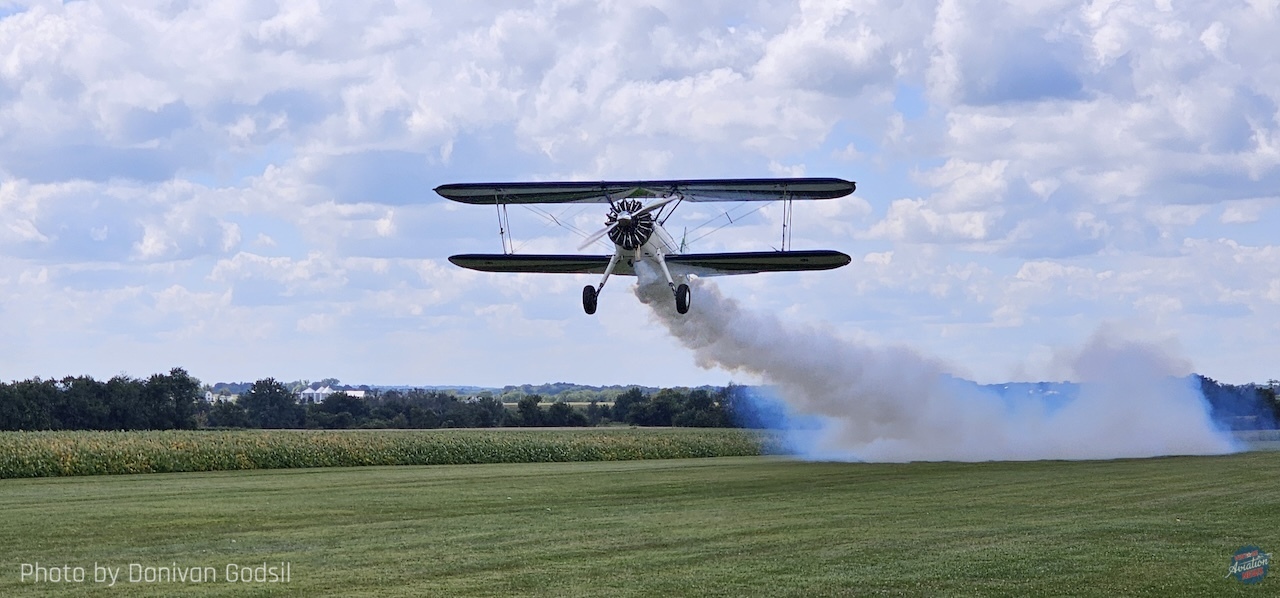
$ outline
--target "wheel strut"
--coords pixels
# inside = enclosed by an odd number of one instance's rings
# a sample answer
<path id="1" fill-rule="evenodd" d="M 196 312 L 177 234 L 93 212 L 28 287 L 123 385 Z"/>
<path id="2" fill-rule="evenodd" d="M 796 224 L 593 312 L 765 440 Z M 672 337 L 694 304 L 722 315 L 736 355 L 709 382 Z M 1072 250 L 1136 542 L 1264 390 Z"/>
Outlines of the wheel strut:
<path id="1" fill-rule="evenodd" d="M 599 285 L 594 287 L 590 285 L 585 286 L 583 290 L 583 307 L 585 312 L 589 315 L 596 313 L 598 297 L 609 277 L 616 267 L 620 259 L 620 252 L 616 251 L 610 259 Z"/>
<path id="2" fill-rule="evenodd" d="M 665 255 L 660 252 L 655 252 L 655 256 L 660 266 L 668 284 L 675 297 L 677 310 L 679 314 L 686 314 L 690 306 L 691 292 L 687 284 L 676 285 L 665 260 Z"/>

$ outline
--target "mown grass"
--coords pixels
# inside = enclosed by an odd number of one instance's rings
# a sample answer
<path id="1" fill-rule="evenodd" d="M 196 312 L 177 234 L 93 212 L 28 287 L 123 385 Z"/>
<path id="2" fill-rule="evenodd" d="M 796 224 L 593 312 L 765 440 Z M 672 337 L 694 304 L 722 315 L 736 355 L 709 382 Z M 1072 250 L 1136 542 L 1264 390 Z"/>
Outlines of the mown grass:
<path id="1" fill-rule="evenodd" d="M 419 465 L 623 460 L 758 455 L 766 437 L 749 431 L 725 429 L 653 429 L 595 428 L 556 430 L 520 429 L 305 431 L 292 430 L 87 432 L 0 432 L 0 478 L 88 475 L 384 465 Z"/>
<path id="2" fill-rule="evenodd" d="M 1229 556 L 1244 543 L 1275 551 L 1280 545 L 1280 453 L 1085 462 L 860 464 L 806 463 L 771 457 L 428 467 L 373 467 L 0 480 L 0 596 L 90 594 L 93 585 L 24 584 L 19 580 L 20 563 L 213 566 L 290 561 L 293 580 L 287 584 L 129 584 L 99 593 L 124 595 L 473 596 L 515 595 L 732 596 L 896 595 L 925 596 L 1274 596 L 1279 579 L 1248 587 L 1226 576 Z"/>

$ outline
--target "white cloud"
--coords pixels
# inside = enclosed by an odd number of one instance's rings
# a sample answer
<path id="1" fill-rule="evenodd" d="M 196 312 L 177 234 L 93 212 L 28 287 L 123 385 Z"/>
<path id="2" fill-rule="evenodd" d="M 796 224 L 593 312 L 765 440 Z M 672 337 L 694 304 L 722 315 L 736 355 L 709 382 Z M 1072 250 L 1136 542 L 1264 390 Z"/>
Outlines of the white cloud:
<path id="1" fill-rule="evenodd" d="M 860 190 L 850 198 L 795 206 L 795 246 L 845 250 L 855 261 L 840 271 L 807 275 L 761 275 L 725 287 L 793 317 L 823 317 L 852 334 L 915 342 L 979 376 L 997 377 L 1022 367 L 1014 361 L 1056 344 L 1073 344 L 1100 319 L 1161 317 L 1208 375 L 1238 381 L 1275 375 L 1259 356 L 1277 351 L 1277 257 L 1269 235 L 1280 224 L 1273 196 L 1280 181 L 1280 64 L 1275 3 L 1069 2 L 819 2 L 747 5 L 735 1 L 451 6 L 388 2 L 356 5 L 237 1 L 202 5 L 79 3 L 34 5 L 0 20 L 0 288 L 7 300 L 0 324 L 36 348 L 0 353 L 16 376 L 188 366 L 198 375 L 232 378 L 346 367 L 364 381 L 515 383 L 513 374 L 617 382 L 724 382 L 728 375 L 700 372 L 665 336 L 636 330 L 646 316 L 617 288 L 595 320 L 579 315 L 577 292 L 591 277 L 480 275 L 446 263 L 451 253 L 497 251 L 493 210 L 443 204 L 429 189 L 443 182 L 503 179 L 805 175 L 856 178 Z M 766 209 L 698 243 L 701 250 L 763 250 L 777 239 L 780 210 Z M 522 210 L 512 224 L 521 251 L 573 252 L 578 237 Z M 600 357 L 622 341 L 665 366 L 641 372 Z M 711 221 L 718 227 L 719 206 L 682 206 L 672 230 Z M 553 213 L 581 229 L 599 228 L 604 211 L 580 206 Z M 353 364 L 331 351 L 337 339 L 361 345 L 369 363 Z M 423 338 L 450 347 L 450 356 L 421 356 Z M 57 352 L 74 337 L 84 352 Z M 526 335 L 506 345 L 504 329 Z M 495 360 L 524 368 L 495 371 Z"/>
<path id="2" fill-rule="evenodd" d="M 768 168 L 772 176 L 783 177 L 803 177 L 805 174 L 805 167 L 803 164 L 793 165 L 784 165 L 776 161 L 770 161 Z"/>
<path id="3" fill-rule="evenodd" d="M 1257 222 L 1268 208 L 1273 207 L 1280 202 L 1274 199 L 1253 199 L 1227 202 L 1219 219 L 1224 224 L 1241 224 Z"/>
<path id="4" fill-rule="evenodd" d="M 799 12 L 787 29 L 767 42 L 764 54 L 754 67 L 754 74 L 769 85 L 785 88 L 807 89 L 840 96 L 855 95 L 866 85 L 882 83 L 891 72 L 890 57 L 886 55 L 886 42 L 877 32 L 876 23 L 866 20 L 866 14 L 854 8 L 853 3 L 827 2 L 800 2 Z"/>
<path id="5" fill-rule="evenodd" d="M 1002 202 L 1007 185 L 1003 175 L 1008 165 L 1008 160 L 997 160 L 983 164 L 951 159 L 942 166 L 921 175 L 922 182 L 928 186 L 942 189 L 932 204 L 937 208 L 948 211 L 972 210 L 994 206 Z"/>
<path id="6" fill-rule="evenodd" d="M 869 234 L 873 238 L 920 243 L 938 243 L 982 241 L 987 239 L 994 217 L 993 213 L 978 211 L 941 212 L 924 200 L 900 199 L 892 202 L 884 219 L 870 229 Z"/>

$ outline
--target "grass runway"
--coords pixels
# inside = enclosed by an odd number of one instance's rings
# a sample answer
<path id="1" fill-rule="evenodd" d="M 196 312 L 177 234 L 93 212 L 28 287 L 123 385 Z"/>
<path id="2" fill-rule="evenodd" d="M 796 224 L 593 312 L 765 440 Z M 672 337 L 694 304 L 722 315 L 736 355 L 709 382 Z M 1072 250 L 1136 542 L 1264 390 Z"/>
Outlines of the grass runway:
<path id="1" fill-rule="evenodd" d="M 1244 544 L 1280 551 L 1280 452 L 1256 452 L 1228 456 L 1082 462 L 861 464 L 803 463 L 770 456 L 615 462 L 332 468 L 0 480 L 0 595 L 451 596 L 533 595 L 718 596 L 908 595 L 1075 596 L 1258 596 L 1276 593 L 1280 578 L 1250 587 L 1226 578 L 1229 556 Z M 126 581 L 128 563 L 157 567 L 215 567 L 218 580 L 202 583 Z M 256 565 L 283 562 L 291 567 L 289 583 L 230 583 L 223 578 L 225 564 Z M 20 565 L 37 561 L 43 566 L 86 567 L 84 583 L 22 582 Z M 116 588 L 92 582 L 94 563 L 122 569 Z"/>

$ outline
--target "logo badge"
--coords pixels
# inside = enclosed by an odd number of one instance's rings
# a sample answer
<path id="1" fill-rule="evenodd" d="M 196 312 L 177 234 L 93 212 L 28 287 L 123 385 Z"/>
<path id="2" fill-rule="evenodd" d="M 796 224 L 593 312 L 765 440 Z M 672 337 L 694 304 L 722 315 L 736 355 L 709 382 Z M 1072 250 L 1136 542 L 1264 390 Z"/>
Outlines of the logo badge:
<path id="1" fill-rule="evenodd" d="M 1227 577 L 1234 577 L 1242 583 L 1251 584 L 1257 583 L 1266 577 L 1268 571 L 1270 554 L 1263 552 L 1259 547 L 1250 545 L 1241 548 L 1235 552 L 1229 563 L 1229 571 Z"/>

